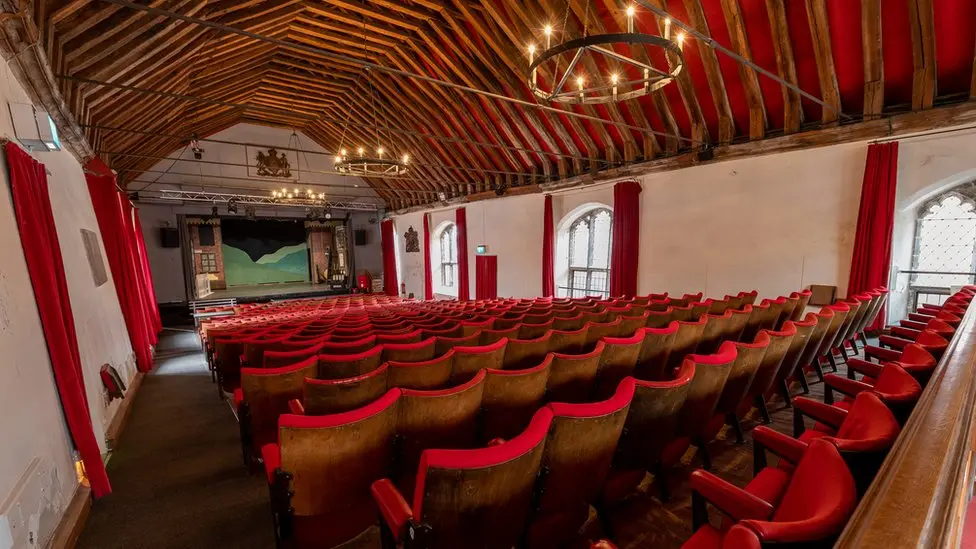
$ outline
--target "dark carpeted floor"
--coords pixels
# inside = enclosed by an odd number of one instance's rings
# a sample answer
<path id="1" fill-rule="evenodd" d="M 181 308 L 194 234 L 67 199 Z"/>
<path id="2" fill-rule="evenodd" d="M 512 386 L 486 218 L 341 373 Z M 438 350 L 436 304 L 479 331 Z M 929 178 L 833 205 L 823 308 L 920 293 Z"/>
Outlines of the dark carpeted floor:
<path id="1" fill-rule="evenodd" d="M 78 546 L 82 549 L 145 548 L 274 548 L 266 484 L 260 475 L 249 476 L 243 466 L 236 423 L 227 402 L 219 400 L 195 333 L 166 330 L 161 337 L 157 351 L 156 368 L 143 382 L 128 422 L 108 465 L 113 494 L 95 502 Z"/>

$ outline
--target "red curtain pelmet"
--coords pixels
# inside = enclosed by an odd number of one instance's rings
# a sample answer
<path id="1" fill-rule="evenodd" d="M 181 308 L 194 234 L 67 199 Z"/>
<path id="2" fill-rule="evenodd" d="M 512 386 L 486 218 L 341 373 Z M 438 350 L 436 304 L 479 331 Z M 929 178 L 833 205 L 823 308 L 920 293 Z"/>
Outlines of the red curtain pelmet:
<path id="1" fill-rule="evenodd" d="M 396 268 L 395 247 L 395 233 L 393 220 L 384 220 L 381 224 L 381 243 L 383 259 L 384 275 L 384 290 L 387 296 L 399 296 L 398 280 Z"/>
<path id="2" fill-rule="evenodd" d="M 641 187 L 638 182 L 632 180 L 618 183 L 614 186 L 614 203 L 613 207 L 610 291 L 611 297 L 634 297 L 637 293 L 638 266 L 640 227 L 640 199 Z"/>
<path id="3" fill-rule="evenodd" d="M 458 281 L 459 285 L 458 294 L 458 300 L 465 301 L 470 299 L 467 235 L 466 214 L 465 208 L 458 208 L 456 212 L 458 263 Z"/>
<path id="4" fill-rule="evenodd" d="M 553 297 L 555 293 L 554 268 L 554 237 L 553 214 L 552 195 L 546 195 L 544 202 L 544 222 L 542 256 L 542 297 Z"/>
<path id="5" fill-rule="evenodd" d="M 159 313 L 155 303 L 149 300 L 150 291 L 144 287 L 152 282 L 147 280 L 143 270 L 143 254 L 138 249 L 136 234 L 130 203 L 127 197 L 117 189 L 115 175 L 97 156 L 85 165 L 87 184 L 113 279 L 114 285 L 139 370 L 145 372 L 152 369 L 153 361 L 151 347 L 156 338 L 156 325 L 152 318 Z"/>
<path id="6" fill-rule="evenodd" d="M 70 434 L 83 462 L 94 496 L 99 497 L 110 494 L 111 488 L 93 429 L 85 388 L 83 373 L 73 315 L 64 272 L 64 265 L 50 201 L 45 168 L 15 144 L 8 142 L 5 146 L 10 177 L 10 185 L 23 249 L 64 415 Z"/>
<path id="7" fill-rule="evenodd" d="M 431 256 L 430 215 L 425 213 L 423 220 L 423 242 L 424 264 L 424 300 L 432 300 L 434 296 L 433 289 L 432 275 Z"/>
<path id="8" fill-rule="evenodd" d="M 497 256 L 491 255 L 478 255 L 476 258 L 476 300 L 493 299 L 497 298 Z"/>
<path id="9" fill-rule="evenodd" d="M 850 296 L 880 287 L 888 287 L 891 258 L 891 248 L 894 219 L 899 142 L 869 145 L 864 176 L 847 294 Z M 882 307 L 873 325 L 867 328 L 874 331 L 885 325 L 886 307 Z"/>

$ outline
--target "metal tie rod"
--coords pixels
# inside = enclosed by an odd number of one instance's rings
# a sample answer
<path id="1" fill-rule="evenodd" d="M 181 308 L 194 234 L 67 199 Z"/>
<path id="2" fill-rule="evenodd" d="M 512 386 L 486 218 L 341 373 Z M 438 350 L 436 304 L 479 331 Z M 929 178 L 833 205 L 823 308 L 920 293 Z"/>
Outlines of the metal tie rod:
<path id="1" fill-rule="evenodd" d="M 851 120 L 851 117 L 832 105 L 792 84 L 784 79 L 736 53 L 720 44 L 711 37 L 699 32 L 693 27 L 676 19 L 665 10 L 655 6 L 646 0 L 635 0 L 637 3 L 660 17 L 669 18 L 672 24 L 684 30 L 698 40 L 730 57 L 738 62 L 747 66 L 755 71 L 776 81 L 782 85 L 801 95 L 843 118 Z"/>
<path id="2" fill-rule="evenodd" d="M 429 83 L 527 107 L 546 111 L 554 114 L 578 118 L 606 125 L 610 125 L 643 133 L 647 133 L 691 143 L 696 141 L 685 137 L 651 129 L 603 119 L 599 117 L 582 114 L 567 110 L 563 110 L 447 81 L 420 74 L 393 68 L 322 49 L 266 36 L 207 20 L 132 2 L 128 0 L 100 0 L 110 3 L 160 16 L 210 28 L 274 44 L 286 48 L 305 52 L 382 72 L 424 81 Z"/>

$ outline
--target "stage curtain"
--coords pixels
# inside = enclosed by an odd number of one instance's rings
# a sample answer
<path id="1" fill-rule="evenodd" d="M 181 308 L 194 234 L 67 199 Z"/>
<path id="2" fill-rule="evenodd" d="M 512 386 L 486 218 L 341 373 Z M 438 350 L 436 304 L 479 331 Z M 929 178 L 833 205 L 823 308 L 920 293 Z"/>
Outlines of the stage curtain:
<path id="1" fill-rule="evenodd" d="M 64 265 L 50 201 L 45 168 L 15 144 L 8 142 L 5 146 L 10 177 L 10 185 L 23 249 L 64 415 L 70 434 L 83 462 L 94 496 L 99 497 L 110 494 L 111 488 L 93 429 L 85 388 L 83 373 L 73 315 L 64 272 Z"/>
<path id="2" fill-rule="evenodd" d="M 891 259 L 891 250 L 897 180 L 898 142 L 869 145 L 862 188 L 849 283 L 847 292 L 849 296 L 888 285 Z M 886 317 L 886 307 L 882 307 L 875 322 L 868 329 L 875 330 L 883 327 Z"/>
<path id="3" fill-rule="evenodd" d="M 131 222 L 126 222 L 123 202 L 128 202 L 127 198 L 117 190 L 115 176 L 99 158 L 95 157 L 86 164 L 85 169 L 89 192 L 105 250 L 115 289 L 139 370 L 145 372 L 152 369 L 152 323 L 147 319 L 149 307 L 157 305 L 145 303 L 143 291 L 137 266 L 135 248 L 132 244 L 134 238 L 131 234 Z"/>
<path id="4" fill-rule="evenodd" d="M 138 209 L 134 208 L 134 228 L 139 254 L 141 259 L 143 278 L 143 284 L 147 291 L 149 307 L 148 311 L 152 322 L 153 332 L 153 345 L 158 341 L 157 335 L 162 329 L 160 314 L 156 298 L 151 270 L 149 264 L 146 246 Z"/>
<path id="5" fill-rule="evenodd" d="M 497 298 L 497 256 L 491 255 L 478 255 L 476 258 L 476 300 L 493 299 Z"/>
<path id="6" fill-rule="evenodd" d="M 395 247 L 395 234 L 393 220 L 384 220 L 381 225 L 381 242 L 383 258 L 384 274 L 384 290 L 387 295 L 391 296 L 395 296 L 399 295 L 398 281 L 396 268 Z"/>
<path id="7" fill-rule="evenodd" d="M 458 296 L 458 300 L 465 301 L 470 299 L 467 237 L 466 216 L 466 208 L 458 208 L 456 211 L 458 262 L 458 281 L 459 285 Z"/>
<path id="8" fill-rule="evenodd" d="M 430 231 L 430 214 L 424 214 L 423 223 L 423 239 L 424 267 L 424 300 L 432 300 L 434 296 L 432 278 L 431 238 Z"/>
<path id="9" fill-rule="evenodd" d="M 155 303 L 150 301 L 150 292 L 146 285 L 146 279 L 143 269 L 144 257 L 139 243 L 141 231 L 135 226 L 134 207 L 125 195 L 117 193 L 118 198 L 122 209 L 125 228 L 126 247 L 130 254 L 139 295 L 140 306 L 144 312 L 143 316 L 144 328 L 147 338 L 151 345 L 158 343 L 158 332 L 155 326 L 154 315 Z"/>
<path id="10" fill-rule="evenodd" d="M 553 297 L 555 293 L 554 268 L 554 236 L 553 215 L 552 196 L 546 194 L 544 204 L 544 223 L 542 255 L 542 297 Z"/>
<path id="11" fill-rule="evenodd" d="M 614 186 L 614 200 L 612 230 L 613 239 L 611 252 L 610 297 L 634 297 L 637 293 L 640 221 L 640 199 L 641 187 L 638 182 L 632 180 L 618 183 Z"/>

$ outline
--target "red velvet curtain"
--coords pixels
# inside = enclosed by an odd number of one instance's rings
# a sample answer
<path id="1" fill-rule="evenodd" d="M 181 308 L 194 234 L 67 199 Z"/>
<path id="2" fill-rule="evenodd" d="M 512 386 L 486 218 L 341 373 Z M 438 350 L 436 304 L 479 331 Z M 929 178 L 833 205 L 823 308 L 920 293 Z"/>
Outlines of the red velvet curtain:
<path id="1" fill-rule="evenodd" d="M 390 296 L 395 296 L 399 295 L 398 282 L 396 267 L 395 248 L 395 236 L 393 220 L 384 220 L 381 225 L 381 242 L 383 258 L 384 272 L 384 289 L 386 294 Z"/>
<path id="2" fill-rule="evenodd" d="M 99 497 L 110 494 L 111 488 L 93 429 L 85 388 L 83 373 L 73 315 L 64 272 L 64 265 L 50 201 L 45 168 L 15 144 L 8 142 L 5 146 L 10 177 L 11 191 L 24 253 L 64 415 L 70 434 L 83 462 L 94 496 Z"/>
<path id="3" fill-rule="evenodd" d="M 554 268 L 554 236 L 553 215 L 552 196 L 546 194 L 544 204 L 544 223 L 542 256 L 542 297 L 553 297 L 555 293 Z"/>
<path id="4" fill-rule="evenodd" d="M 147 339 L 152 346 L 158 342 L 158 332 L 155 327 L 154 316 L 155 303 L 150 301 L 150 292 L 146 285 L 146 279 L 144 271 L 144 262 L 143 253 L 139 244 L 141 230 L 135 227 L 134 208 L 128 197 L 121 193 L 116 193 L 122 210 L 123 220 L 125 231 L 126 248 L 130 251 L 129 255 L 133 264 L 140 307 L 144 312 L 142 316 L 143 326 Z"/>
<path id="5" fill-rule="evenodd" d="M 87 163 L 85 169 L 89 192 L 113 277 L 113 282 L 139 370 L 145 372 L 152 369 L 153 322 L 149 320 L 149 310 L 155 308 L 156 304 L 146 302 L 143 278 L 140 274 L 138 253 L 132 228 L 131 213 L 127 216 L 128 209 L 131 205 L 126 197 L 117 190 L 115 176 L 97 156 Z"/>
<path id="6" fill-rule="evenodd" d="M 640 227 L 640 199 L 641 187 L 638 182 L 632 180 L 618 183 L 614 186 L 614 204 L 613 208 L 610 289 L 610 297 L 634 297 L 637 293 L 638 263 Z"/>
<path id="7" fill-rule="evenodd" d="M 142 267 L 143 283 L 147 291 L 147 296 L 150 307 L 148 309 L 153 330 L 153 345 L 157 343 L 158 339 L 157 335 L 162 329 L 160 314 L 156 298 L 151 271 L 148 259 L 142 226 L 137 207 L 134 210 L 134 232 Z"/>
<path id="8" fill-rule="evenodd" d="M 493 299 L 497 298 L 497 256 L 491 255 L 478 255 L 476 258 L 476 299 Z"/>
<path id="9" fill-rule="evenodd" d="M 431 251 L 430 218 L 429 214 L 424 214 L 423 223 L 423 242 L 424 264 L 424 300 L 430 300 L 434 298 L 432 278 Z"/>
<path id="10" fill-rule="evenodd" d="M 891 260 L 891 249 L 897 180 L 898 142 L 869 145 L 862 188 L 851 269 L 847 292 L 849 296 L 888 285 Z M 875 322 L 869 329 L 878 329 L 885 324 L 885 307 L 882 307 Z"/>
<path id="11" fill-rule="evenodd" d="M 458 208 L 456 212 L 458 263 L 458 280 L 459 284 L 458 297 L 460 301 L 470 300 L 468 258 L 467 233 L 466 222 L 466 212 L 465 208 Z"/>

